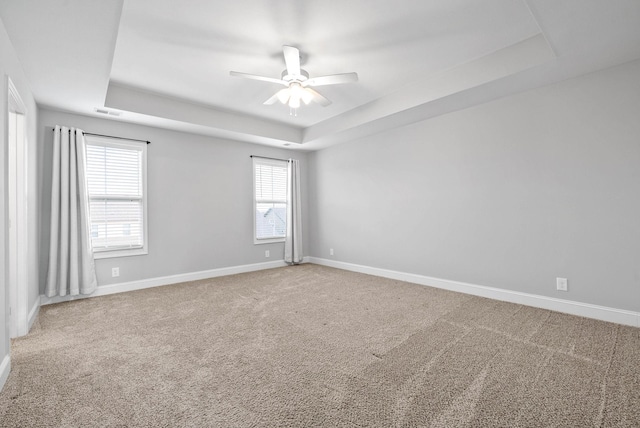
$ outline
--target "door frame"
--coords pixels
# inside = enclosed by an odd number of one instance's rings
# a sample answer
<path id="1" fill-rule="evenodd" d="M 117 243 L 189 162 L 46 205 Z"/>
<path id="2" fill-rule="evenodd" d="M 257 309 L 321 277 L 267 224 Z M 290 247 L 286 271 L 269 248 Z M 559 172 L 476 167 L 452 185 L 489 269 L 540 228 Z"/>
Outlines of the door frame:
<path id="1" fill-rule="evenodd" d="M 7 99 L 6 136 L 8 157 L 7 162 L 7 216 L 5 228 L 8 238 L 8 247 L 6 277 L 9 299 L 9 317 L 10 337 L 18 337 L 28 333 L 28 267 L 27 200 L 27 109 L 17 89 L 8 75 L 7 77 Z"/>

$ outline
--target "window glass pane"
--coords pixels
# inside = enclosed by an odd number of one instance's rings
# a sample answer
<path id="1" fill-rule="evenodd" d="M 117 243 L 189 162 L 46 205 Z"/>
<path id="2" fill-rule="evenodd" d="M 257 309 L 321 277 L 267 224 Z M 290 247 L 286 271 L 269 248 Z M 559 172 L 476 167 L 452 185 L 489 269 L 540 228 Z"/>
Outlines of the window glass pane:
<path id="1" fill-rule="evenodd" d="M 280 238 L 284 238 L 286 230 L 286 208 L 287 174 L 288 166 L 286 161 L 267 160 L 258 158 L 254 158 L 255 196 L 254 206 L 255 210 L 255 240 L 262 240 Z"/>
<path id="2" fill-rule="evenodd" d="M 87 145 L 87 171 L 89 195 L 130 196 L 142 196 L 142 179 L 141 172 L 142 152 L 137 150 L 124 149 L 106 146 Z"/>
<path id="3" fill-rule="evenodd" d="M 143 244 L 142 221 L 142 201 L 138 200 L 129 201 L 123 200 L 108 200 L 91 200 L 90 205 L 91 219 L 92 241 L 94 248 L 122 248 L 141 247 Z"/>
<path id="4" fill-rule="evenodd" d="M 144 179 L 143 175 L 144 147 L 137 143 L 104 141 L 101 137 L 94 140 L 87 139 L 86 153 L 87 163 L 87 185 L 90 202 L 91 237 L 94 251 L 140 248 L 145 248 L 144 207 Z"/>
<path id="5" fill-rule="evenodd" d="M 266 239 L 285 236 L 286 228 L 286 204 L 280 203 L 256 203 L 256 239 Z"/>
<path id="6" fill-rule="evenodd" d="M 255 184 L 256 188 L 256 201 L 271 200 L 286 201 L 286 188 L 287 166 L 277 166 L 265 164 L 256 164 L 256 170 L 255 174 L 256 180 Z"/>

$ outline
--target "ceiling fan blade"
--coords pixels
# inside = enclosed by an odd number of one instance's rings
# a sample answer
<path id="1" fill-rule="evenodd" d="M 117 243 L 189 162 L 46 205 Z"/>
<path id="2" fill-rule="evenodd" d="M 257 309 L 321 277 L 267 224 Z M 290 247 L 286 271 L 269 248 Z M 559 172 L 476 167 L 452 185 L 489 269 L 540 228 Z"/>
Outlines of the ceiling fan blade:
<path id="1" fill-rule="evenodd" d="M 293 76 L 298 76 L 301 74 L 300 69 L 300 54 L 298 49 L 294 47 L 283 45 L 283 51 L 287 70 L 287 74 Z"/>
<path id="2" fill-rule="evenodd" d="M 332 102 L 328 99 L 316 91 L 310 88 L 305 88 L 304 90 L 312 95 L 312 100 L 317 103 L 325 107 L 331 104 Z"/>
<path id="3" fill-rule="evenodd" d="M 275 94 L 263 103 L 265 105 L 272 105 L 276 103 L 279 100 L 278 95 L 277 93 Z"/>
<path id="4" fill-rule="evenodd" d="M 279 79 L 256 75 L 245 73 L 238 72 L 234 71 L 230 71 L 230 75 L 233 76 L 256 80 L 279 84 L 287 86 L 289 84 L 286 81 Z"/>
<path id="5" fill-rule="evenodd" d="M 311 78 L 307 80 L 302 83 L 303 86 L 319 86 L 337 84 L 347 83 L 354 82 L 358 81 L 358 75 L 354 72 L 346 73 L 330 75 Z"/>

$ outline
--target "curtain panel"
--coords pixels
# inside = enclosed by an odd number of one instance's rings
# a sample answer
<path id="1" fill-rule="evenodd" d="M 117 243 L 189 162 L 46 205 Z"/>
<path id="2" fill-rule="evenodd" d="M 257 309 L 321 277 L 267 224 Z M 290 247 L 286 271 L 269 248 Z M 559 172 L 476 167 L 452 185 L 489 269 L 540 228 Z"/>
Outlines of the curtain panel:
<path id="1" fill-rule="evenodd" d="M 300 169 L 298 160 L 289 159 L 287 179 L 287 205 L 286 228 L 284 261 L 289 264 L 298 264 L 303 261 L 302 240 L 301 202 L 300 179 Z"/>
<path id="2" fill-rule="evenodd" d="M 94 293 L 97 287 L 97 280 L 89 230 L 89 210 L 86 175 L 86 151 L 83 131 L 79 129 L 56 126 L 54 130 L 53 147 L 53 162 L 51 186 L 51 222 L 49 260 L 45 293 L 47 297 Z"/>

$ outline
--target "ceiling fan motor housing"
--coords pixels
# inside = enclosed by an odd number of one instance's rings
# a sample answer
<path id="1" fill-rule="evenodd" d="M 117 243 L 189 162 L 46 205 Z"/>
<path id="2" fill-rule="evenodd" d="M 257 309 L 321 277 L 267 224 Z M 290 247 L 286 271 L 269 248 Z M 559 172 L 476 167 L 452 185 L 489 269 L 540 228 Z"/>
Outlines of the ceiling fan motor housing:
<path id="1" fill-rule="evenodd" d="M 309 74 L 306 70 L 300 69 L 300 74 L 298 75 L 289 75 L 286 69 L 282 71 L 281 78 L 281 79 L 287 82 L 291 82 L 295 81 L 302 82 L 306 81 L 309 78 Z"/>

